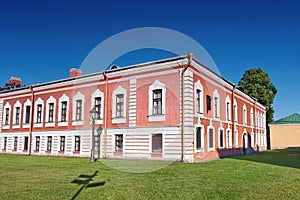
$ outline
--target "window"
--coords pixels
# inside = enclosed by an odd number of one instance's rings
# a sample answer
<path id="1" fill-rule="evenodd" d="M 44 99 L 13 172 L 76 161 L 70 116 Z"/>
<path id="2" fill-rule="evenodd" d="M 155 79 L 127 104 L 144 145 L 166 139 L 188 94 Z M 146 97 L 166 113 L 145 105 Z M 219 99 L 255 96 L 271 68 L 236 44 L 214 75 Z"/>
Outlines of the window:
<path id="1" fill-rule="evenodd" d="M 152 136 L 152 153 L 162 153 L 162 134 L 155 134 L 153 135 Z"/>
<path id="2" fill-rule="evenodd" d="M 74 97 L 72 102 L 73 102 L 72 106 L 73 110 L 72 115 L 72 124 L 73 126 L 82 125 L 85 123 L 83 122 L 84 116 L 84 112 L 85 98 L 83 94 L 79 92 L 77 92 L 77 93 Z"/>
<path id="3" fill-rule="evenodd" d="M 226 144 L 227 148 L 232 148 L 232 137 L 231 130 L 229 129 L 227 129 L 226 134 Z"/>
<path id="4" fill-rule="evenodd" d="M 38 104 L 37 107 L 37 114 L 36 123 L 41 123 L 42 117 L 42 104 Z"/>
<path id="5" fill-rule="evenodd" d="M 82 119 L 82 100 L 76 100 L 76 121 L 81 121 Z"/>
<path id="6" fill-rule="evenodd" d="M 49 123 L 54 122 L 54 103 L 50 103 L 48 104 L 49 106 L 48 121 Z"/>
<path id="7" fill-rule="evenodd" d="M 35 101 L 35 105 L 34 120 L 34 127 L 43 127 L 43 120 L 44 122 L 43 118 L 44 102 L 41 98 L 39 98 Z"/>
<path id="8" fill-rule="evenodd" d="M 156 89 L 158 90 L 153 90 L 153 115 L 161 115 L 162 113 L 162 90 L 160 89 Z"/>
<path id="9" fill-rule="evenodd" d="M 207 95 L 206 97 L 207 107 L 207 114 L 211 109 L 211 96 Z"/>
<path id="10" fill-rule="evenodd" d="M 30 120 L 30 109 L 31 107 L 30 106 L 26 106 L 25 109 L 25 124 L 29 124 Z"/>
<path id="11" fill-rule="evenodd" d="M 116 97 L 116 116 L 117 118 L 124 117 L 124 94 L 117 94 Z"/>
<path id="12" fill-rule="evenodd" d="M 238 115 L 237 107 L 237 103 L 235 99 L 234 100 L 234 121 L 237 122 L 238 120 L 238 118 L 237 113 Z"/>
<path id="13" fill-rule="evenodd" d="M 18 137 L 14 137 L 14 145 L 13 149 L 16 151 L 17 150 L 18 142 Z"/>
<path id="14" fill-rule="evenodd" d="M 16 125 L 19 125 L 20 123 L 20 107 L 16 107 L 15 110 L 16 108 L 15 122 Z"/>
<path id="15" fill-rule="evenodd" d="M 68 126 L 68 122 L 69 116 L 68 114 L 69 110 L 69 97 L 67 95 L 63 94 L 59 99 L 58 106 L 58 126 Z M 72 119 L 75 121 L 75 105 L 76 107 L 74 100 L 73 102 L 73 106 L 72 106 L 74 109 L 72 113 L 73 113 Z"/>
<path id="16" fill-rule="evenodd" d="M 61 122 L 66 122 L 67 120 L 67 101 L 63 101 L 62 103 L 61 101 Z"/>
<path id="17" fill-rule="evenodd" d="M 235 130 L 235 146 L 237 149 L 239 145 L 239 141 L 238 138 L 239 140 L 238 136 L 238 132 L 239 131 Z"/>
<path id="18" fill-rule="evenodd" d="M 51 151 L 52 147 L 52 136 L 48 136 L 47 139 L 47 151 Z"/>
<path id="19" fill-rule="evenodd" d="M 7 148 L 7 137 L 4 137 L 4 142 L 3 149 L 6 150 Z"/>
<path id="20" fill-rule="evenodd" d="M 202 127 L 197 127 L 196 130 L 196 150 L 202 150 L 203 148 L 204 136 L 202 131 Z"/>
<path id="21" fill-rule="evenodd" d="M 221 129 L 219 131 L 219 148 L 224 148 L 224 131 L 225 130 Z"/>
<path id="22" fill-rule="evenodd" d="M 254 141 L 255 139 L 254 133 L 252 131 L 251 136 L 251 147 L 254 147 L 255 145 Z"/>
<path id="23" fill-rule="evenodd" d="M 103 124 L 103 120 L 104 116 L 103 117 L 104 109 L 104 93 L 98 89 L 92 94 L 91 101 L 91 109 L 95 108 L 96 110 L 96 118 L 95 123 L 98 124 Z M 115 110 L 113 110 L 113 115 L 116 115 L 115 114 Z M 111 106 L 114 108 L 115 106 L 116 105 Z M 113 101 L 114 102 L 116 100 L 113 100 Z M 113 118 L 116 117 L 114 116 L 113 116 Z M 115 120 L 117 120 L 116 119 L 112 119 Z M 112 97 L 114 98 L 114 96 Z M 125 103 L 124 105 L 126 105 Z M 119 118 L 118 120 L 120 120 Z M 84 106 L 84 103 L 83 104 Z"/>
<path id="24" fill-rule="evenodd" d="M 24 139 L 24 149 L 22 150 L 28 150 L 28 136 L 25 136 Z"/>
<path id="25" fill-rule="evenodd" d="M 209 149 L 212 150 L 214 149 L 214 129 L 210 128 L 209 129 L 209 138 L 208 136 L 209 140 L 208 145 L 209 145 Z"/>
<path id="26" fill-rule="evenodd" d="M 254 117 L 253 108 L 251 108 L 250 113 L 250 125 L 253 126 L 254 126 Z"/>
<path id="27" fill-rule="evenodd" d="M 79 150 L 80 152 L 80 136 L 75 136 L 75 149 L 74 150 L 78 152 Z"/>
<path id="28" fill-rule="evenodd" d="M 99 120 L 101 119 L 101 97 L 95 97 L 95 107 L 97 115 L 96 113 L 96 119 Z"/>
<path id="29" fill-rule="evenodd" d="M 213 94 L 214 104 L 214 118 L 220 118 L 220 99 L 219 94 L 217 90 L 215 90 Z"/>
<path id="30" fill-rule="evenodd" d="M 245 103 L 243 106 L 243 122 L 245 126 L 247 123 L 247 109 Z"/>
<path id="31" fill-rule="evenodd" d="M 40 147 L 40 136 L 36 136 L 36 146 L 35 150 L 38 151 L 39 151 Z"/>
<path id="32" fill-rule="evenodd" d="M 9 125 L 9 108 L 6 108 L 5 111 L 5 123 L 3 124 L 8 125 Z"/>
<path id="33" fill-rule="evenodd" d="M 119 135 L 115 135 L 115 151 L 123 151 L 123 134 L 117 134 Z"/>
<path id="34" fill-rule="evenodd" d="M 65 136 L 60 136 L 60 151 L 63 152 L 65 151 Z"/>
<path id="35" fill-rule="evenodd" d="M 126 89 L 119 85 L 113 92 L 112 97 L 112 123 L 115 124 L 122 123 L 126 123 Z"/>
<path id="36" fill-rule="evenodd" d="M 227 96 L 226 99 L 226 119 L 227 121 L 231 121 L 231 102 L 229 96 Z"/>
<path id="37" fill-rule="evenodd" d="M 165 121 L 166 99 L 166 88 L 165 84 L 157 80 L 155 80 L 153 84 L 149 86 L 148 93 L 148 106 L 149 104 L 148 111 L 148 121 L 150 122 Z"/>
<path id="38" fill-rule="evenodd" d="M 199 79 L 194 85 L 195 97 L 195 111 L 196 113 L 194 114 L 202 115 L 203 113 L 203 85 L 202 87 L 201 83 Z"/>

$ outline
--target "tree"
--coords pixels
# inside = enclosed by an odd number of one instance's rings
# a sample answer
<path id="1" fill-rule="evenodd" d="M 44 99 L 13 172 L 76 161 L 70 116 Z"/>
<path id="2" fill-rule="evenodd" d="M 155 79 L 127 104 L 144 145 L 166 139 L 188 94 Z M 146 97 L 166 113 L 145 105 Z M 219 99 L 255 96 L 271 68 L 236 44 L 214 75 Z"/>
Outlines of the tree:
<path id="1" fill-rule="evenodd" d="M 277 90 L 271 81 L 268 74 L 264 72 L 261 68 L 257 68 L 259 69 L 252 69 L 245 71 L 242 78 L 241 79 L 238 84 L 238 88 L 245 93 L 250 96 L 256 98 L 258 102 L 269 108 L 266 114 L 266 120 L 268 124 L 273 121 L 273 119 L 274 111 L 272 106 Z"/>

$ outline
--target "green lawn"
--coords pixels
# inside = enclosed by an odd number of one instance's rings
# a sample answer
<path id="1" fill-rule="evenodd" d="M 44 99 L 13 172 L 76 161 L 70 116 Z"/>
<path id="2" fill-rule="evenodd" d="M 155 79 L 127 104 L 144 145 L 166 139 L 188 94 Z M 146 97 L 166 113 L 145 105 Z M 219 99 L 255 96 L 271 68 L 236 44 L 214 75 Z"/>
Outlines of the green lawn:
<path id="1" fill-rule="evenodd" d="M 268 151 L 255 155 L 240 156 L 233 158 L 228 158 L 205 163 L 188 164 L 184 163 L 173 163 L 159 170 L 146 173 L 127 173 L 110 168 L 99 161 L 91 164 L 87 158 L 71 158 L 27 156 L 0 155 L 0 199 L 122 199 L 300 199 L 300 149 Z M 112 165 L 122 167 L 136 169 L 162 164 L 157 162 L 133 161 L 105 161 Z"/>

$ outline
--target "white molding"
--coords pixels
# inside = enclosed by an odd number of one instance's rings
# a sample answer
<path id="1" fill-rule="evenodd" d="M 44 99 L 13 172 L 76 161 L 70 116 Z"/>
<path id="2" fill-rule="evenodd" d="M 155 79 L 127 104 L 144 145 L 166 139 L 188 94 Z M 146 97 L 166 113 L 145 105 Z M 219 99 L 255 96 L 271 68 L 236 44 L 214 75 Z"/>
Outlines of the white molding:
<path id="1" fill-rule="evenodd" d="M 218 130 L 218 149 L 221 150 L 225 149 L 225 137 L 224 128 L 223 127 L 219 127 Z M 223 144 L 221 148 L 221 145 L 220 138 L 221 132 L 222 130 L 223 134 Z"/>
<path id="2" fill-rule="evenodd" d="M 203 116 L 204 112 L 204 92 L 203 87 L 199 79 L 194 85 L 194 103 L 195 115 L 199 117 Z M 197 95 L 197 90 L 200 90 L 200 113 L 197 113 L 197 97 L 196 99 Z"/>
<path id="3" fill-rule="evenodd" d="M 30 113 L 32 109 L 31 108 L 31 100 L 27 99 L 25 103 L 23 105 L 23 128 L 29 128 L 30 126 L 30 119 L 31 121 L 30 116 L 31 116 Z M 29 117 L 29 123 L 26 123 L 26 107 L 29 106 L 30 106 Z"/>
<path id="4" fill-rule="evenodd" d="M 213 127 L 211 123 L 207 128 L 207 133 L 208 147 L 208 151 L 215 151 L 215 130 L 214 125 Z M 212 129 L 213 131 L 213 147 L 210 147 L 209 145 L 210 139 L 209 130 Z"/>
<path id="5" fill-rule="evenodd" d="M 82 93 L 78 92 L 77 93 L 73 98 L 72 111 L 72 124 L 73 126 L 82 125 L 84 124 L 84 113 L 85 101 L 85 97 Z M 78 100 L 82 100 L 81 120 L 76 120 L 76 108 L 77 110 L 76 101 Z"/>
<path id="6" fill-rule="evenodd" d="M 204 136 L 204 132 L 205 130 L 203 125 L 201 124 L 197 124 L 196 126 L 195 124 L 194 133 L 194 151 L 197 152 L 203 152 L 204 150 L 204 141 L 205 137 Z M 201 127 L 199 128 L 201 128 L 201 148 L 199 149 L 197 149 L 197 128 Z"/>
<path id="7" fill-rule="evenodd" d="M 68 122 L 69 108 L 70 107 L 69 102 L 69 97 L 65 94 L 63 94 L 59 99 L 59 103 L 58 108 L 59 106 L 58 115 L 58 126 L 68 126 Z M 61 121 L 62 109 L 62 102 L 65 101 L 67 102 L 66 115 L 66 121 L 64 122 Z"/>
<path id="8" fill-rule="evenodd" d="M 34 115 L 34 127 L 43 127 L 44 119 L 44 101 L 39 97 L 35 102 L 34 109 L 35 107 L 34 112 L 35 110 Z M 41 114 L 41 122 L 39 123 L 37 123 L 37 119 L 38 109 L 37 110 L 38 105 L 42 105 Z"/>
<path id="9" fill-rule="evenodd" d="M 150 122 L 165 121 L 166 109 L 166 85 L 158 80 L 155 80 L 153 84 L 149 86 L 148 93 L 148 121 Z M 156 89 L 161 89 L 162 91 L 162 114 L 160 115 L 153 115 L 153 90 L 158 90 Z"/>
<path id="10" fill-rule="evenodd" d="M 231 115 L 232 117 L 231 112 L 231 100 L 229 96 L 227 94 L 225 101 L 225 120 L 227 121 L 231 121 Z M 229 104 L 228 108 L 229 108 L 227 112 L 227 106 L 228 102 Z"/>
<path id="11" fill-rule="evenodd" d="M 120 85 L 113 91 L 112 98 L 112 122 L 113 124 L 126 123 L 127 109 L 127 90 Z M 124 96 L 124 104 L 123 109 L 124 107 L 123 113 L 123 117 L 116 117 L 116 96 L 119 94 L 123 94 Z"/>
<path id="12" fill-rule="evenodd" d="M 47 127 L 51 127 L 55 126 L 56 116 L 56 99 L 52 96 L 51 96 L 47 99 L 46 104 L 46 114 L 45 118 L 46 118 L 45 122 L 45 126 Z M 53 122 L 49 122 L 49 108 L 50 110 L 49 104 L 52 103 L 54 104 L 53 115 Z"/>
<path id="13" fill-rule="evenodd" d="M 3 122 L 2 129 L 9 129 L 10 127 L 11 111 L 11 106 L 9 102 L 6 102 L 6 103 L 3 109 Z M 6 119 L 6 113 L 7 115 L 6 111 L 7 107 L 9 109 L 8 112 L 9 112 L 8 117 L 8 124 L 5 124 L 5 119 L 6 121 L 5 117 Z"/>
<path id="14" fill-rule="evenodd" d="M 104 93 L 98 89 L 92 94 L 91 101 L 91 105 L 90 109 L 92 110 L 95 105 L 95 98 L 97 97 L 101 97 L 101 107 L 100 116 L 100 120 L 95 120 L 95 124 L 103 124 L 104 112 Z"/>
<path id="15" fill-rule="evenodd" d="M 227 128 L 225 133 L 226 139 L 226 148 L 228 149 L 232 149 L 233 145 L 232 144 L 232 138 L 233 134 L 231 129 L 229 128 Z"/>
<path id="16" fill-rule="evenodd" d="M 11 127 L 16 128 L 20 128 L 21 123 L 22 123 L 21 119 L 22 111 L 22 105 L 19 101 L 18 99 L 14 105 L 13 110 L 13 124 L 12 124 L 13 126 Z M 19 111 L 19 122 L 20 123 L 16 124 L 16 109 L 18 106 L 20 110 Z"/>
<path id="17" fill-rule="evenodd" d="M 219 93 L 217 89 L 215 89 L 213 93 L 213 117 L 216 119 L 221 119 L 220 112 L 220 97 Z M 215 98 L 217 98 L 217 102 L 215 102 Z M 217 110 L 214 109 L 216 109 L 217 106 Z M 215 106 L 216 104 L 216 107 Z"/>

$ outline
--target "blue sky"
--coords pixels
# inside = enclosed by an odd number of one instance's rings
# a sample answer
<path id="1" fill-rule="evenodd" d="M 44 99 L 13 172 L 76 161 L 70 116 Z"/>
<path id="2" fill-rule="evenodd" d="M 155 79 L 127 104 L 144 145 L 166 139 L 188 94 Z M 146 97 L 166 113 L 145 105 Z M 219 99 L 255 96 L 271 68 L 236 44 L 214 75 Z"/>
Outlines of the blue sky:
<path id="1" fill-rule="evenodd" d="M 0 86 L 12 76 L 21 77 L 24 84 L 28 85 L 40 82 L 45 82 L 68 77 L 69 69 L 73 67 L 79 67 L 90 51 L 107 38 L 125 30 L 142 27 L 162 27 L 176 30 L 189 36 L 201 44 L 214 60 L 222 76 L 234 83 L 238 83 L 245 70 L 260 67 L 269 74 L 271 80 L 278 90 L 274 103 L 275 119 L 283 117 L 296 112 L 300 113 L 300 106 L 299 102 L 300 96 L 299 82 L 300 66 L 300 2 L 291 0 L 279 1 L 264 1 L 248 0 L 232 1 L 228 0 L 168 1 L 73 1 L 15 1 L 0 1 Z"/>

